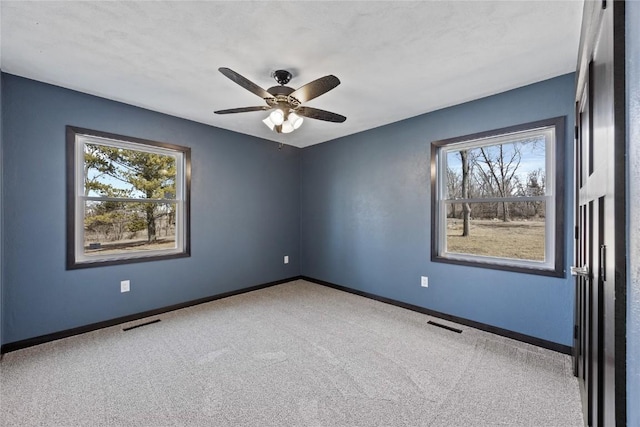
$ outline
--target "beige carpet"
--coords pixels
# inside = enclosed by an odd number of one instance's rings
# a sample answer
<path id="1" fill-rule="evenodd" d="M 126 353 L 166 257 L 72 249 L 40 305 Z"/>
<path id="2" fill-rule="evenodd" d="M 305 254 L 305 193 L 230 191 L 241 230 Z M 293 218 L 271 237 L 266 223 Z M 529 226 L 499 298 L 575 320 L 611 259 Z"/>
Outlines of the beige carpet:
<path id="1" fill-rule="evenodd" d="M 296 281 L 157 316 L 161 322 L 122 332 L 130 323 L 6 354 L 0 363 L 0 426 L 475 426 L 583 426 L 577 380 L 571 375 L 571 357 L 308 282 Z M 429 319 L 464 330 L 462 335 L 426 324 Z"/>

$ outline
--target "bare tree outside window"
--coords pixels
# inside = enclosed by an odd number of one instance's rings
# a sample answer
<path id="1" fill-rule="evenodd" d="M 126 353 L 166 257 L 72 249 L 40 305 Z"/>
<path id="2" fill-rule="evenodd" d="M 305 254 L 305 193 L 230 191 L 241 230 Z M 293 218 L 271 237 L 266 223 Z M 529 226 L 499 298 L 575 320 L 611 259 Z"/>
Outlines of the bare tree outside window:
<path id="1" fill-rule="evenodd" d="M 459 154 L 461 162 L 462 175 L 461 184 L 461 199 L 470 199 L 470 171 L 469 154 L 468 150 L 461 150 Z M 470 232 L 470 222 L 471 208 L 469 203 L 462 203 L 463 217 L 463 227 L 462 236 L 465 237 L 469 236 Z"/>
<path id="2" fill-rule="evenodd" d="M 447 187 L 449 200 L 458 202 L 448 204 L 448 216 L 451 220 L 448 229 L 447 250 L 451 252 L 491 254 L 491 248 L 486 247 L 493 237 L 503 234 L 505 238 L 495 241 L 496 246 L 507 247 L 513 242 L 514 248 L 511 254 L 507 251 L 506 256 L 517 258 L 544 260 L 544 214 L 541 210 L 544 204 L 543 200 L 528 200 L 524 202 L 517 202 L 514 197 L 544 196 L 544 189 L 540 186 L 544 182 L 545 168 L 545 146 L 538 138 L 485 145 L 468 149 L 450 150 L 447 156 Z M 527 244 L 531 250 L 524 252 L 515 248 Z M 497 220 L 502 223 L 512 222 L 511 226 L 496 224 Z M 458 218 L 457 212 L 461 212 L 461 227 Z M 525 243 L 524 236 L 531 236 Z"/>

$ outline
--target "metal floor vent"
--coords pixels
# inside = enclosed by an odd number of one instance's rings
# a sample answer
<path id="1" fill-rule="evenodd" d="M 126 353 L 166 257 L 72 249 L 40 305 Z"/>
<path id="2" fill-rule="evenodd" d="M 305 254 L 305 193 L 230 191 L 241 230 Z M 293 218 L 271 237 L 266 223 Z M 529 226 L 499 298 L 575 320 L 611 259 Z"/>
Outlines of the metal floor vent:
<path id="1" fill-rule="evenodd" d="M 462 330 L 452 327 L 435 322 L 432 321 L 428 321 L 427 323 L 450 331 L 458 333 L 462 333 Z"/>
<path id="2" fill-rule="evenodd" d="M 124 331 L 128 331 L 132 329 L 138 328 L 144 326 L 160 322 L 162 320 L 160 319 L 157 319 L 150 321 L 132 326 L 121 329 Z"/>

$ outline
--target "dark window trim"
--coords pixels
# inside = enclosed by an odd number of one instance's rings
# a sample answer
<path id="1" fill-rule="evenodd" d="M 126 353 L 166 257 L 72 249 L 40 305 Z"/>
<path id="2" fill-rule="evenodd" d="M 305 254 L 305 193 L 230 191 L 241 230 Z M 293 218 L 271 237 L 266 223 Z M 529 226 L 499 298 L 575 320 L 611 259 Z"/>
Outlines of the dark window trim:
<path id="1" fill-rule="evenodd" d="M 67 230 L 66 243 L 66 266 L 67 270 L 125 264 L 190 257 L 190 199 L 191 177 L 191 151 L 189 147 L 121 135 L 67 125 L 66 130 L 66 223 Z M 85 262 L 77 262 L 75 258 L 75 233 L 76 215 L 75 205 L 76 201 L 75 186 L 75 176 L 76 172 L 75 157 L 76 135 L 85 135 L 169 149 L 179 151 L 183 154 L 185 163 L 184 168 L 184 234 L 183 252 L 162 255 L 142 256 L 122 259 L 89 261 Z"/>
<path id="2" fill-rule="evenodd" d="M 503 128 L 452 138 L 432 142 L 430 163 L 431 169 L 430 177 L 431 181 L 431 261 L 452 264 L 539 275 L 557 277 L 566 277 L 565 260 L 565 194 L 564 190 L 565 182 L 565 153 L 566 149 L 565 116 L 521 124 Z M 438 225 L 437 198 L 437 153 L 440 148 L 450 144 L 496 136 L 550 126 L 555 127 L 555 237 L 555 256 L 553 269 L 540 269 L 532 267 L 518 266 L 476 261 L 447 258 L 438 254 L 439 229 Z"/>

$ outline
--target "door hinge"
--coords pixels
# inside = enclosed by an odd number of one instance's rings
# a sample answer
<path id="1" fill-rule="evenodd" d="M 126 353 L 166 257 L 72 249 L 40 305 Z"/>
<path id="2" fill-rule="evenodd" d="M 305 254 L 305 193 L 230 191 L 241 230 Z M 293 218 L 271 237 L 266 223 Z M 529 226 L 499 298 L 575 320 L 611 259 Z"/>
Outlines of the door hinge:
<path id="1" fill-rule="evenodd" d="M 579 226 L 575 226 L 574 229 L 574 239 L 577 240 L 579 239 Z"/>
<path id="2" fill-rule="evenodd" d="M 577 125 L 575 126 L 574 127 L 574 136 L 575 140 L 578 140 L 579 133 L 579 129 Z"/>
<path id="3" fill-rule="evenodd" d="M 574 339 L 577 339 L 579 335 L 579 327 L 578 325 L 574 325 Z"/>
<path id="4" fill-rule="evenodd" d="M 607 8 L 607 2 L 606 0 L 602 0 L 602 8 L 603 10 Z"/>
<path id="5" fill-rule="evenodd" d="M 606 281 L 606 244 L 605 246 L 604 244 L 600 246 L 600 254 L 599 271 L 600 279 L 602 282 Z"/>

